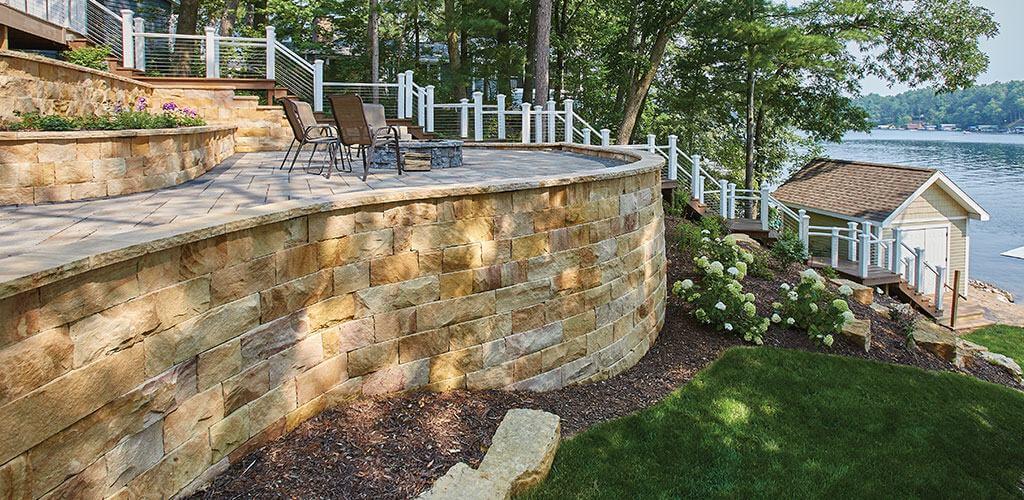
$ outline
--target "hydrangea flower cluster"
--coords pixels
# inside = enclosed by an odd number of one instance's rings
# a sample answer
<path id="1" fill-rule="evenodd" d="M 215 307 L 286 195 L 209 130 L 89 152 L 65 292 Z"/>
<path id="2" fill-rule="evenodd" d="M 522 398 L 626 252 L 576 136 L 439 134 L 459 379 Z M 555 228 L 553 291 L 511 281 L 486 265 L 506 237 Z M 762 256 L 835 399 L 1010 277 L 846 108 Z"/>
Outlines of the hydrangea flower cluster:
<path id="1" fill-rule="evenodd" d="M 700 274 L 697 283 L 689 279 L 676 282 L 671 289 L 674 294 L 685 299 L 693 305 L 692 313 L 697 320 L 723 331 L 740 335 L 747 341 L 761 344 L 770 325 L 768 318 L 758 317 L 754 294 L 744 292 L 740 281 L 746 277 L 749 263 L 753 262 L 753 255 L 737 246 L 733 241 L 707 237 L 707 232 L 702 232 L 704 236 L 694 261 Z"/>
<path id="2" fill-rule="evenodd" d="M 845 298 L 853 293 L 849 286 L 840 287 L 838 295 L 828 290 L 823 279 L 812 269 L 808 269 L 802 273 L 800 282 L 794 286 L 784 282 L 780 286 L 780 294 L 783 300 L 772 303 L 773 312 L 771 322 L 777 324 L 784 323 L 788 326 L 793 326 L 806 331 L 809 337 L 818 341 L 827 346 L 831 346 L 845 324 L 856 319 Z"/>

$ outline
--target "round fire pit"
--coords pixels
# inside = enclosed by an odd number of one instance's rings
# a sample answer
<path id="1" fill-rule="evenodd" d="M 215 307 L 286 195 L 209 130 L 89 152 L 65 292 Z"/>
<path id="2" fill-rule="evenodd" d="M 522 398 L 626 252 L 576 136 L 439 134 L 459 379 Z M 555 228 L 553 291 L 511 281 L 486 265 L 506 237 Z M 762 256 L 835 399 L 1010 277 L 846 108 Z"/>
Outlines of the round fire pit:
<path id="1" fill-rule="evenodd" d="M 400 141 L 399 146 L 405 156 L 407 170 L 426 170 L 426 160 L 429 154 L 429 168 L 445 168 L 462 166 L 463 160 L 462 148 L 464 142 L 456 140 L 433 139 L 435 140 L 416 140 Z M 396 161 L 392 143 L 389 142 L 378 147 L 374 155 L 373 168 L 396 168 Z"/>

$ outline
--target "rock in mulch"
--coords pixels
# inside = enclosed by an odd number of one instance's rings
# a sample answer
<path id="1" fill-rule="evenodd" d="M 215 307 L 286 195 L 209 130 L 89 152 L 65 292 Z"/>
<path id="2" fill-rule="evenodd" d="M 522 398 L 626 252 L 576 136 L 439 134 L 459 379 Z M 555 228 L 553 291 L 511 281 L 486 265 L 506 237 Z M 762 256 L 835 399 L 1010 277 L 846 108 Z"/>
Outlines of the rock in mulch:
<path id="1" fill-rule="evenodd" d="M 418 498 L 425 500 L 461 500 L 465 499 L 480 500 L 504 500 L 521 493 L 543 481 L 548 474 L 560 441 L 560 420 L 558 416 L 544 411 L 524 409 L 513 409 L 508 412 L 494 435 L 491 448 L 487 452 L 479 468 L 475 470 L 463 462 L 456 464 L 426 492 Z"/>
<path id="2" fill-rule="evenodd" d="M 841 332 L 841 337 L 848 342 L 855 346 L 862 348 L 865 352 L 869 352 L 871 347 L 871 321 L 868 319 L 856 319 L 846 323 L 843 327 Z"/>
<path id="3" fill-rule="evenodd" d="M 830 281 L 839 287 L 848 286 L 853 292 L 850 298 L 861 304 L 871 306 L 874 301 L 874 292 L 872 287 L 866 286 L 847 279 L 837 278 L 830 279 Z"/>

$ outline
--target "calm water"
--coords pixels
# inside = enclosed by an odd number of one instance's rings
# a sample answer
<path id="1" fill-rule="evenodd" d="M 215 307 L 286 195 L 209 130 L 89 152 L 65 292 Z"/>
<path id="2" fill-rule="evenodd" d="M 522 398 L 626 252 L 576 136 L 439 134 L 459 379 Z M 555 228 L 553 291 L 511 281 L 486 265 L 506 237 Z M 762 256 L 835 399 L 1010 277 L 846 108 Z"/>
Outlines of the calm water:
<path id="1" fill-rule="evenodd" d="M 846 135 L 843 143 L 826 145 L 827 156 L 842 159 L 913 165 L 940 169 L 991 214 L 991 220 L 985 222 L 971 221 L 971 277 L 993 283 L 1014 293 L 1016 297 L 1024 297 L 1024 260 L 1001 256 L 1002 252 L 1024 246 L 1024 135 L 965 134 L 953 132 L 880 131 L 869 133 L 853 133 Z"/>

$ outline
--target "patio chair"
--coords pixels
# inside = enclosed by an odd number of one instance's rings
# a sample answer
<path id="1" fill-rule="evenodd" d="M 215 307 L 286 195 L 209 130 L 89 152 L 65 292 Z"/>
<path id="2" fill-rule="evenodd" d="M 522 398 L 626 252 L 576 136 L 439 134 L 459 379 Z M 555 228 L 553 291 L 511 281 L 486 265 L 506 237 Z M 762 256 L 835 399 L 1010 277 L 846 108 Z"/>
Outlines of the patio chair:
<path id="1" fill-rule="evenodd" d="M 341 144 L 350 150 L 355 146 L 361 154 L 364 168 L 362 178 L 364 182 L 368 175 L 369 168 L 372 163 L 376 148 L 391 142 L 396 154 L 396 166 L 400 176 L 404 167 L 404 162 L 399 144 L 400 136 L 398 131 L 395 127 L 387 125 L 382 105 L 364 105 L 361 98 L 354 94 L 342 94 L 329 97 Z M 349 157 L 350 166 L 353 160 Z"/>
<path id="2" fill-rule="evenodd" d="M 327 172 L 330 178 L 331 168 L 337 169 L 337 158 L 340 153 L 340 145 L 334 128 L 330 125 L 317 123 L 312 108 L 308 103 L 291 98 L 281 100 L 284 106 L 286 117 L 293 132 L 293 139 L 279 168 L 283 169 L 294 146 L 298 143 L 288 171 L 291 172 L 303 146 L 313 144 L 313 150 L 307 163 L 307 168 L 316 152 L 317 147 L 322 144 L 328 146 L 328 153 L 331 160 L 331 166 Z"/>

